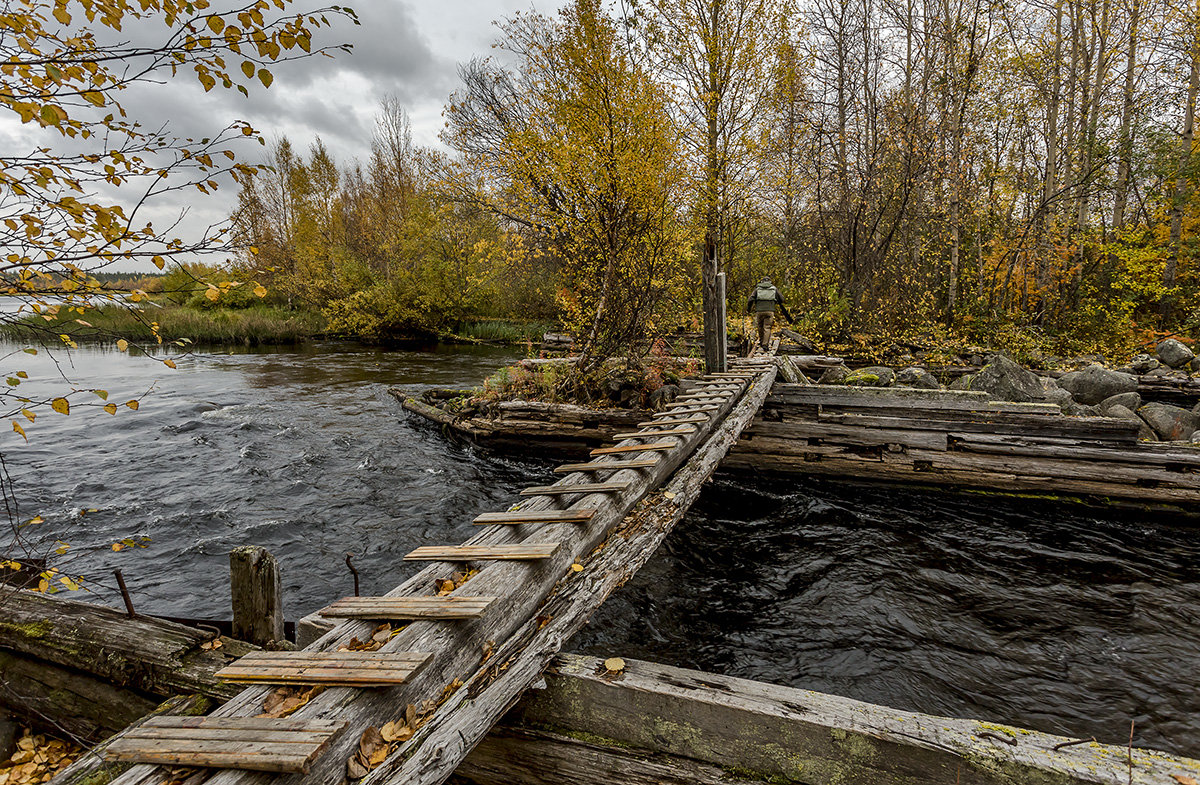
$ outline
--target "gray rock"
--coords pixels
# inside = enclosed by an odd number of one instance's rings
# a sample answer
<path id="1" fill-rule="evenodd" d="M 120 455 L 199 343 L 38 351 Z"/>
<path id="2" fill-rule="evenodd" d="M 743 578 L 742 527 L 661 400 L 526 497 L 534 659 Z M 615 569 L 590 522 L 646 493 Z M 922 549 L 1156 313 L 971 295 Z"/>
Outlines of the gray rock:
<path id="1" fill-rule="evenodd" d="M 1075 417 L 1091 417 L 1100 416 L 1100 412 L 1098 406 L 1083 405 L 1072 400 L 1071 402 L 1061 405 L 1064 414 Z"/>
<path id="2" fill-rule="evenodd" d="M 1152 402 L 1141 407 L 1137 412 L 1163 441 L 1188 441 L 1196 429 L 1197 417 L 1189 410 L 1167 404 Z"/>
<path id="3" fill-rule="evenodd" d="M 1120 405 L 1132 411 L 1136 411 L 1142 404 L 1141 396 L 1135 392 L 1128 392 L 1108 397 L 1099 403 L 1100 412 L 1107 414 L 1109 407 Z"/>
<path id="4" fill-rule="evenodd" d="M 975 375 L 973 374 L 965 374 L 952 382 L 947 389 L 963 391 L 971 389 L 971 385 Z"/>
<path id="5" fill-rule="evenodd" d="M 1133 410 L 1121 404 L 1114 404 L 1108 408 L 1104 415 L 1111 418 L 1135 421 L 1139 424 L 1139 439 L 1149 441 L 1158 441 L 1158 437 L 1146 422 Z"/>
<path id="6" fill-rule="evenodd" d="M 1136 391 L 1138 382 L 1134 376 L 1109 370 L 1098 365 L 1092 365 L 1082 370 L 1068 373 L 1058 379 L 1059 386 L 1072 394 L 1077 402 L 1087 405 L 1095 405 L 1108 398 L 1118 394 Z"/>
<path id="7" fill-rule="evenodd" d="M 884 387 L 890 386 L 895 378 L 895 373 L 890 368 L 881 366 L 872 366 L 850 372 L 844 379 L 842 383 L 851 386 Z"/>
<path id="8" fill-rule="evenodd" d="M 1200 443 L 1200 429 L 1199 431 L 1194 432 L 1191 438 L 1190 437 L 1190 442 L 1194 444 Z"/>
<path id="9" fill-rule="evenodd" d="M 1184 374 L 1165 365 L 1160 366 L 1142 375 L 1148 378 L 1182 378 Z"/>
<path id="10" fill-rule="evenodd" d="M 1168 338 L 1157 345 L 1156 350 L 1156 356 L 1163 363 L 1173 368 L 1179 368 L 1190 362 L 1195 356 L 1194 352 L 1181 342 L 1173 338 Z"/>
<path id="11" fill-rule="evenodd" d="M 1193 373 L 1200 372 L 1200 357 L 1195 357 L 1186 365 L 1186 370 Z"/>
<path id="12" fill-rule="evenodd" d="M 1140 353 L 1132 358 L 1130 365 L 1131 370 L 1137 374 L 1144 374 L 1161 366 L 1162 362 L 1148 354 Z"/>
<path id="13" fill-rule="evenodd" d="M 648 405 L 650 409 L 657 411 L 664 409 L 669 403 L 673 402 L 680 393 L 680 387 L 670 384 L 664 384 L 650 394 L 648 401 Z"/>
<path id="14" fill-rule="evenodd" d="M 932 390 L 941 389 L 941 385 L 933 375 L 923 368 L 912 366 L 900 370 L 895 376 L 895 386 Z"/>
<path id="15" fill-rule="evenodd" d="M 1043 400 L 1048 403 L 1055 403 L 1062 409 L 1064 414 L 1072 414 L 1079 406 L 1074 400 L 1069 392 L 1060 388 L 1054 388 L 1046 389 L 1043 395 Z"/>
<path id="16" fill-rule="evenodd" d="M 845 366 L 840 365 L 834 366 L 827 369 L 818 380 L 818 384 L 843 384 L 845 379 L 851 372 Z"/>
<path id="17" fill-rule="evenodd" d="M 1002 354 L 996 354 L 991 357 L 989 362 L 970 380 L 968 389 L 987 392 L 996 400 L 1019 402 L 1040 401 L 1044 395 L 1044 390 L 1037 375 L 1025 369 L 1015 362 Z"/>

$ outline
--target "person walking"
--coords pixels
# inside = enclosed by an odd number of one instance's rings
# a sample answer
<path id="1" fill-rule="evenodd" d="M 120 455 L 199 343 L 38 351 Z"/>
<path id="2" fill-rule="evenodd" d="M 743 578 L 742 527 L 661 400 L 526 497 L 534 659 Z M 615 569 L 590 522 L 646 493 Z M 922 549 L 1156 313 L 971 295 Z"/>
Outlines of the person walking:
<path id="1" fill-rule="evenodd" d="M 747 304 L 747 312 L 752 312 L 755 316 L 759 344 L 764 351 L 769 349 L 771 341 L 774 316 L 777 305 L 785 319 L 791 323 L 792 319 L 785 306 L 783 299 L 777 288 L 773 285 L 769 277 L 764 277 L 751 292 Z"/>

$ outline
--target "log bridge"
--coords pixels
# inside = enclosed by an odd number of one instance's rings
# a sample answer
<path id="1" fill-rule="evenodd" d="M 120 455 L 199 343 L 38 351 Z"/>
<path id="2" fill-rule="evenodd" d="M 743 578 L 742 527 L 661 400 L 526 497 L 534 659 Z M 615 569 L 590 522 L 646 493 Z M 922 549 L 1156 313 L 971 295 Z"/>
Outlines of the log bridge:
<path id="1" fill-rule="evenodd" d="M 464 544 L 423 546 L 404 557 L 431 564 L 385 596 L 345 598 L 320 612 L 337 623 L 300 651 L 251 651 L 216 674 L 220 679 L 248 686 L 207 717 L 153 716 L 106 747 L 108 761 L 136 763 L 113 781 L 117 785 L 158 785 L 173 778 L 169 767 L 202 767 L 187 778 L 188 785 L 260 785 L 280 775 L 291 785 L 359 780 L 365 785 L 444 782 L 543 670 L 604 599 L 644 563 L 699 494 L 701 487 L 764 403 L 778 371 L 772 356 L 733 360 L 728 371 L 704 376 L 695 390 L 629 432 L 616 434 L 617 444 L 592 450 L 590 460 L 557 467 L 562 478 L 552 485 L 525 489 L 522 501 L 508 510 L 482 514 L 474 520 L 481 531 Z M 322 691 L 287 717 L 267 716 L 264 704 L 279 686 L 322 687 Z M 612 676 L 620 676 L 624 666 L 612 664 Z"/>

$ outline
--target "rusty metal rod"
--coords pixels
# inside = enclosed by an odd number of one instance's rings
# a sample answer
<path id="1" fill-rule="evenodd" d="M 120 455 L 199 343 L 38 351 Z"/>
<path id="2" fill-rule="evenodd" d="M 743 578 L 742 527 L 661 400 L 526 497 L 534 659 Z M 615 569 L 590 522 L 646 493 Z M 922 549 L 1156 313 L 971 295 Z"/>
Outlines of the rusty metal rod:
<path id="1" fill-rule="evenodd" d="M 131 597 L 123 577 L 121 569 L 114 569 L 114 574 L 120 590 L 127 612 L 128 617 L 132 618 L 136 616 Z"/>
<path id="2" fill-rule="evenodd" d="M 360 596 L 359 579 L 359 574 L 357 570 L 354 566 L 351 560 L 352 555 L 351 553 L 347 553 L 345 558 L 346 564 L 353 577 L 354 585 L 354 596 Z"/>

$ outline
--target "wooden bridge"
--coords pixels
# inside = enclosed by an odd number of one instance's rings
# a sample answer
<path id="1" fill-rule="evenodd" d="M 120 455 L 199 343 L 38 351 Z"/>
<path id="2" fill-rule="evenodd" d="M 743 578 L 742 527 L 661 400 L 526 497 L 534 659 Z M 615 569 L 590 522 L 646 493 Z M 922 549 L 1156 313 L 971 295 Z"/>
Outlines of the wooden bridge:
<path id="1" fill-rule="evenodd" d="M 592 460 L 559 466 L 557 483 L 524 489 L 524 500 L 509 510 L 485 513 L 474 519 L 481 531 L 465 543 L 422 547 L 404 557 L 432 564 L 383 597 L 345 597 L 321 612 L 340 621 L 335 628 L 301 651 L 257 651 L 239 659 L 217 675 L 248 687 L 208 717 L 157 717 L 126 733 L 108 748 L 108 759 L 138 763 L 113 781 L 119 785 L 164 784 L 261 785 L 271 776 L 287 776 L 287 783 L 338 783 L 347 778 L 371 785 L 443 782 L 525 690 L 540 678 L 546 665 L 608 595 L 636 572 L 698 496 L 700 489 L 766 399 L 777 374 L 773 357 L 733 360 L 729 372 L 709 374 L 690 392 L 631 432 L 618 434 L 617 444 L 592 450 Z M 288 712 L 279 688 L 299 686 Z M 605 673 L 617 679 L 624 667 L 619 661 L 604 664 Z"/>

